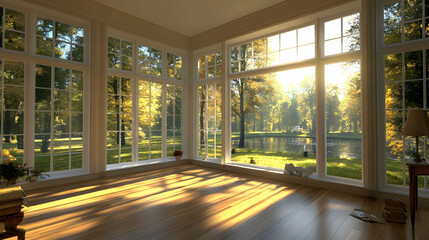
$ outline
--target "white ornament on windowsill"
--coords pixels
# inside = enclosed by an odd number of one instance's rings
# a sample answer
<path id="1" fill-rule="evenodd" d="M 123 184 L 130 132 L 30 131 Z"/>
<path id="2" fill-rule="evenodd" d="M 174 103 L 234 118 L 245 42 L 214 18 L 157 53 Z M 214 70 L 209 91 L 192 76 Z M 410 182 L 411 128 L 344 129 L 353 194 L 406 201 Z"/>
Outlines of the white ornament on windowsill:
<path id="1" fill-rule="evenodd" d="M 311 166 L 306 168 L 300 167 L 295 167 L 294 164 L 290 163 L 292 164 L 286 164 L 285 167 L 284 174 L 293 176 L 297 176 L 308 177 L 315 172 L 315 167 Z"/>

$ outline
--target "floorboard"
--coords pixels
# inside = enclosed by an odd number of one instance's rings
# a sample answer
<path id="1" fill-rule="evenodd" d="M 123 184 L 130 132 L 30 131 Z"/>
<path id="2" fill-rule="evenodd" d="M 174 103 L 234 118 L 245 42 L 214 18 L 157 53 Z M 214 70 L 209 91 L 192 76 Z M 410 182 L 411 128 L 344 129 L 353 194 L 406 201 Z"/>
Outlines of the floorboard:
<path id="1" fill-rule="evenodd" d="M 25 211 L 25 217 L 21 227 L 27 230 L 27 239 L 69 239 L 73 240 L 138 239 L 318 239 L 426 239 L 429 234 L 429 209 L 418 209 L 414 231 L 408 219 L 407 224 L 377 224 L 363 222 L 348 215 L 354 208 L 361 208 L 381 215 L 382 201 L 341 192 L 227 172 L 188 164 L 154 171 L 127 175 L 115 176 L 79 183 L 68 184 L 61 186 L 29 191 L 28 201 L 30 206 Z"/>

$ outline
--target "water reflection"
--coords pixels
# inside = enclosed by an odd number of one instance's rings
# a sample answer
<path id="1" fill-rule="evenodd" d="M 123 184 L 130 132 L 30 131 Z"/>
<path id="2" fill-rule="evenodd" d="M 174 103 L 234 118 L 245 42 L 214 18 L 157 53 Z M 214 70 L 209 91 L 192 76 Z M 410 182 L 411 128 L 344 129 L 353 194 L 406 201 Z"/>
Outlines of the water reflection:
<path id="1" fill-rule="evenodd" d="M 288 137 L 246 137 L 245 144 L 245 148 L 257 149 L 269 152 L 283 152 L 285 151 L 293 153 L 302 153 L 305 151 L 307 151 L 309 155 L 316 155 L 316 138 Z M 360 159 L 362 154 L 362 147 L 360 139 L 347 139 L 327 138 L 327 157 L 356 158 Z M 238 147 L 239 139 L 232 139 L 232 147 Z"/>

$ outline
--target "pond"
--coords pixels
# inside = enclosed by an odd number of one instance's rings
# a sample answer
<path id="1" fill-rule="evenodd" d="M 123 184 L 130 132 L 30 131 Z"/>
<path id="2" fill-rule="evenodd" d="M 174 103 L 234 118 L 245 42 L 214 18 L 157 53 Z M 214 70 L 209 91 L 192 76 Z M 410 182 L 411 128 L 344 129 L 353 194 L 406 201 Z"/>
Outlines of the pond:
<path id="1" fill-rule="evenodd" d="M 257 149 L 269 152 L 283 152 L 285 151 L 293 153 L 303 153 L 305 149 L 309 155 L 316 155 L 316 138 L 294 137 L 246 137 L 245 142 L 245 148 Z M 327 157 L 337 157 L 346 158 L 361 159 L 362 151 L 361 139 L 349 139 L 327 138 Z M 233 148 L 237 148 L 239 141 L 238 137 L 237 139 L 232 139 L 232 144 Z"/>

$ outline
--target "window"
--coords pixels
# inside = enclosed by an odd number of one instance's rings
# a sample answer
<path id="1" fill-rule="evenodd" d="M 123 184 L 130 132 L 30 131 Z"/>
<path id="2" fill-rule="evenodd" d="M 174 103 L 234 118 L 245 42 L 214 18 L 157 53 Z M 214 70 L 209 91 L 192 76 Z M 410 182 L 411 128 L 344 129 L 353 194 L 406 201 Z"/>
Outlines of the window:
<path id="1" fill-rule="evenodd" d="M 0 43 L 2 48 L 12 50 L 18 51 L 22 52 L 25 51 L 25 14 L 14 10 L 0 7 L 0 16 L 5 16 L 0 18 L 1 21 L 0 26 L 0 34 L 1 39 Z"/>
<path id="2" fill-rule="evenodd" d="M 173 79 L 181 80 L 182 78 L 182 57 L 169 53 L 167 53 L 167 77 Z"/>
<path id="3" fill-rule="evenodd" d="M 384 20 L 384 44 L 387 45 L 414 40 L 425 38 L 429 38 L 429 0 L 401 0 L 383 6 Z"/>
<path id="4" fill-rule="evenodd" d="M 327 155 L 327 175 L 358 179 L 362 179 L 362 124 L 361 91 L 360 68 L 360 60 L 356 61 L 338 63 L 325 65 L 325 97 L 326 125 L 327 137 L 326 141 Z M 352 167 L 344 167 L 346 166 L 354 166 Z"/>
<path id="5" fill-rule="evenodd" d="M 353 51 L 360 50 L 360 25 L 359 21 L 360 21 L 359 13 L 335 19 L 324 23 L 324 44 L 325 56 Z"/>
<path id="6" fill-rule="evenodd" d="M 83 72 L 69 69 L 43 65 L 36 65 L 35 114 L 35 160 L 34 164 L 36 168 L 46 171 L 61 171 L 65 170 L 78 169 L 83 167 L 83 142 L 84 137 L 83 122 L 83 103 L 84 99 L 83 92 Z"/>
<path id="7" fill-rule="evenodd" d="M 132 98 L 132 80 L 128 78 L 123 78 L 115 76 L 108 76 L 107 79 L 107 149 L 107 164 L 111 164 L 127 162 L 132 162 L 132 120 L 133 116 L 132 111 L 132 107 L 133 103 Z"/>
<path id="8" fill-rule="evenodd" d="M 231 72 L 240 72 L 255 69 L 263 68 L 263 67 L 294 62 L 314 58 L 315 56 L 315 29 L 313 24 L 309 26 L 293 30 L 280 34 L 260 39 L 233 47 L 231 49 Z"/>
<path id="9" fill-rule="evenodd" d="M 222 143 L 221 141 L 222 137 L 221 120 L 221 86 L 218 82 L 218 84 L 211 84 L 203 85 L 199 87 L 198 96 L 199 102 L 198 106 L 198 110 L 199 138 L 198 137 L 199 145 L 199 157 L 204 158 L 221 158 Z"/>
<path id="10" fill-rule="evenodd" d="M 52 57 L 79 62 L 84 62 L 84 28 L 78 27 L 44 18 L 37 18 L 36 29 L 36 53 L 40 55 Z"/>
<path id="11" fill-rule="evenodd" d="M 201 56 L 198 60 L 198 64 L 199 80 L 201 80 L 213 78 L 221 76 L 222 58 L 222 56 L 220 52 L 216 52 L 208 55 Z"/>
<path id="12" fill-rule="evenodd" d="M 182 88 L 179 86 L 171 85 L 167 84 L 167 96 L 166 94 L 167 102 L 166 108 L 167 120 L 167 156 L 173 156 L 174 150 L 181 149 L 182 137 Z"/>
<path id="13" fill-rule="evenodd" d="M 139 152 L 139 160 L 155 159 L 162 158 L 162 88 L 162 84 L 154 83 L 142 80 L 140 80 L 139 83 L 139 142 L 138 146 Z"/>
<path id="14" fill-rule="evenodd" d="M 139 47 L 138 58 L 138 72 L 144 74 L 161 77 L 162 73 L 162 52 L 163 51 L 152 48 L 140 45 Z"/>
<path id="15" fill-rule="evenodd" d="M 386 180 L 387 184 L 404 185 L 408 184 L 408 178 L 405 177 L 406 170 L 405 161 L 412 159 L 415 153 L 415 139 L 405 137 L 400 134 L 409 109 L 427 109 L 429 105 L 429 100 L 428 96 L 429 90 L 429 71 L 426 66 L 426 74 L 424 71 L 424 66 L 429 64 L 429 49 L 424 50 L 415 51 L 393 54 L 388 54 L 384 56 L 385 76 L 385 112 L 386 146 L 385 150 L 386 168 Z M 424 147 L 421 147 L 419 155 L 424 156 Z M 423 188 L 423 179 L 419 179 L 419 186 Z M 426 142 L 422 138 L 421 142 Z"/>
<path id="16" fill-rule="evenodd" d="M 133 45 L 131 42 L 111 37 L 108 37 L 108 51 L 107 64 L 108 68 L 121 70 L 128 71 L 132 71 L 133 59 Z"/>
<path id="17" fill-rule="evenodd" d="M 1 98 L 0 114 L 1 128 L 0 135 L 2 140 L 0 143 L 0 149 L 2 149 L 0 159 L 2 163 L 13 162 L 23 163 L 24 143 L 24 65 L 25 63 L 5 60 L 1 60 L 0 63 L 1 78 L 0 87 L 3 91 L 0 92 Z"/>
<path id="18" fill-rule="evenodd" d="M 312 20 L 318 24 L 292 28 L 279 34 L 247 42 L 243 44 L 230 46 L 231 68 L 230 82 L 231 94 L 231 157 L 228 161 L 284 169 L 286 163 L 301 167 L 318 167 L 317 172 L 319 177 L 339 181 L 362 184 L 362 133 L 360 63 L 360 13 L 351 14 L 347 13 L 342 16 L 328 17 L 323 20 L 316 16 Z M 324 59 L 325 55 L 331 55 L 329 60 Z M 318 124 L 327 126 L 318 129 Z M 316 49 L 316 42 L 320 43 L 320 47 Z M 316 28 L 320 31 L 316 38 Z M 234 76 L 239 72 L 239 78 Z M 203 140 L 201 132 L 199 138 Z M 267 67 L 278 65 L 274 68 Z"/>
<path id="19" fill-rule="evenodd" d="M 231 162 L 252 163 L 258 165 L 284 169 L 285 163 L 293 162 L 297 165 L 304 167 L 316 165 L 316 101 L 315 78 L 315 67 L 308 67 L 274 73 L 231 80 L 232 140 Z"/>

